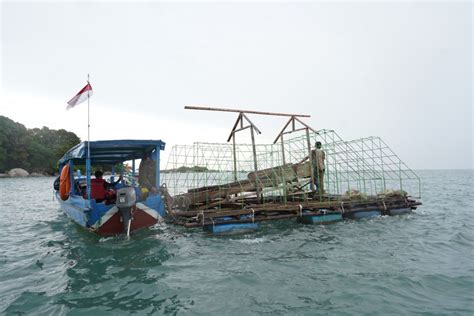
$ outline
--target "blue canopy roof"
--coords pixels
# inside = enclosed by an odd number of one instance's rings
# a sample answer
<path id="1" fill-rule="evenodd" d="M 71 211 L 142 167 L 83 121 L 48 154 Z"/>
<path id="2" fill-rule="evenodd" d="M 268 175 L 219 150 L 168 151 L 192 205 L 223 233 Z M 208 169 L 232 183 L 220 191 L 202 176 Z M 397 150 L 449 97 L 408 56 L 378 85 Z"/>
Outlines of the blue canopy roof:
<path id="1" fill-rule="evenodd" d="M 109 140 L 105 141 L 94 141 L 90 142 L 90 156 L 92 165 L 113 165 L 125 161 L 135 159 L 141 159 L 144 154 L 149 154 L 158 148 L 161 150 L 165 150 L 165 143 L 160 140 Z M 85 141 L 78 144 L 65 153 L 63 157 L 58 162 L 59 166 L 63 165 L 67 162 L 71 160 L 76 164 L 85 164 L 87 156 L 88 142 Z"/>

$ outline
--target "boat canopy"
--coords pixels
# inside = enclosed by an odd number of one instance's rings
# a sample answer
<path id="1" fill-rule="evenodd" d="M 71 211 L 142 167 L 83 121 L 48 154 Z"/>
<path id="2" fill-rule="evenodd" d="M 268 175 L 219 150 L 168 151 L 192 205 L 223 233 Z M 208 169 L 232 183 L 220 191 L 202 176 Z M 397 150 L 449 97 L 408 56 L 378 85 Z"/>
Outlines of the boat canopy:
<path id="1" fill-rule="evenodd" d="M 163 151 L 165 148 L 165 143 L 160 140 L 108 140 L 104 141 L 90 141 L 90 153 L 91 165 L 114 165 L 128 160 L 139 159 L 143 158 L 143 154 L 148 154 L 158 149 Z M 84 141 L 71 148 L 58 162 L 60 167 L 66 163 L 72 160 L 74 164 L 86 164 L 88 146 L 88 142 Z"/>

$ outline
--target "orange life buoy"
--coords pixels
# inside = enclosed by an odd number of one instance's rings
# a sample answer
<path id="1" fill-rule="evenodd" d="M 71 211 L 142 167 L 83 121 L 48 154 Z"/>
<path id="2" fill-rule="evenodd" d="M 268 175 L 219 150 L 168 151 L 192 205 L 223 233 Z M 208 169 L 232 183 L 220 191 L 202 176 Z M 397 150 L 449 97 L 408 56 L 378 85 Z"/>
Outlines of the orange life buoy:
<path id="1" fill-rule="evenodd" d="M 64 165 L 61 172 L 60 179 L 60 187 L 59 192 L 60 190 L 60 196 L 63 201 L 68 199 L 70 191 L 70 188 L 71 184 L 69 172 L 69 165 Z"/>

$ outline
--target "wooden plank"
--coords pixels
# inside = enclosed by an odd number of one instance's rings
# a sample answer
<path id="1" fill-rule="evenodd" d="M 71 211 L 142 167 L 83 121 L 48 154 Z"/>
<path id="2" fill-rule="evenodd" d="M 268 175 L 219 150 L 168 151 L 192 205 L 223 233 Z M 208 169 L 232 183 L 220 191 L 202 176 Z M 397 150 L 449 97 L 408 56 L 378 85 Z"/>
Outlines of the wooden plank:
<path id="1" fill-rule="evenodd" d="M 250 125 L 251 129 L 252 127 L 258 132 L 256 133 L 261 134 L 261 132 L 251 120 L 244 114 L 242 114 L 242 117 L 245 118 Z"/>
<path id="2" fill-rule="evenodd" d="M 234 141 L 235 139 L 235 135 L 234 133 L 239 123 L 239 120 L 241 123 L 242 118 L 242 114 L 240 114 L 237 119 L 232 129 L 231 134 L 230 133 L 228 140 L 227 138 L 227 142 L 229 142 L 232 136 L 233 138 L 234 136 Z"/>
<path id="3" fill-rule="evenodd" d="M 195 110 L 216 111 L 226 112 L 245 113 L 251 114 L 266 115 L 276 116 L 299 117 L 311 117 L 311 115 L 301 114 L 289 114 L 287 113 L 269 112 L 258 111 L 248 110 L 232 109 L 226 108 L 206 107 L 202 106 L 186 106 L 183 108 L 190 110 Z"/>
<path id="4" fill-rule="evenodd" d="M 288 125 L 294 120 L 294 117 L 291 117 L 287 123 L 286 123 L 281 131 L 277 136 L 273 143 L 274 145 L 277 142 L 280 137 L 282 137 L 283 134 Z"/>
<path id="5" fill-rule="evenodd" d="M 383 213 L 387 213 L 392 209 L 416 207 L 422 203 L 412 200 L 408 200 L 403 196 L 393 197 L 389 199 L 378 198 L 377 196 L 370 196 L 366 201 L 352 201 L 343 203 L 343 208 L 340 200 L 320 202 L 321 201 L 310 201 L 301 203 L 295 202 L 290 202 L 286 204 L 272 203 L 248 205 L 246 209 L 228 208 L 217 210 L 206 210 L 198 211 L 176 212 L 175 214 L 179 216 L 186 216 L 186 218 L 178 219 L 175 224 L 182 225 L 186 227 L 195 227 L 202 226 L 204 219 L 204 225 L 215 224 L 224 224 L 254 222 L 285 219 L 300 216 L 300 210 L 311 210 L 310 212 L 306 212 L 305 215 L 316 215 L 321 214 L 319 210 L 324 209 L 343 210 L 346 214 L 374 209 L 378 209 Z M 252 215 L 253 213 L 254 218 L 239 219 L 238 217 L 242 215 Z M 237 217 L 232 220 L 219 220 L 218 217 Z M 201 214 L 205 217 L 200 216 L 196 216 Z"/>
<path id="6" fill-rule="evenodd" d="M 264 169 L 249 173 L 246 177 L 251 181 L 256 181 L 257 179 L 261 181 L 266 180 L 270 181 L 271 186 L 276 186 L 277 184 L 284 183 L 289 180 L 296 178 L 296 171 L 295 173 L 296 166 L 292 163 L 287 164 L 271 168 Z"/>

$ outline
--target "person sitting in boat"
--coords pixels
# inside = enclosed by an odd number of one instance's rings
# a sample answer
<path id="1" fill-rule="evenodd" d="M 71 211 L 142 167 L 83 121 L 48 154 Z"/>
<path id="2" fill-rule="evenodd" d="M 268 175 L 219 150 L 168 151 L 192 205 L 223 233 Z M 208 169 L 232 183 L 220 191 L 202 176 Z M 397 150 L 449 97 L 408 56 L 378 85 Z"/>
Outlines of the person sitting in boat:
<path id="1" fill-rule="evenodd" d="M 146 198 L 149 193 L 154 193 L 158 192 L 156 185 L 156 162 L 152 159 L 149 153 L 143 155 L 142 159 L 139 165 L 139 182 L 142 198 Z"/>
<path id="2" fill-rule="evenodd" d="M 108 203 L 115 201 L 115 191 L 113 190 L 116 184 L 118 184 L 122 179 L 121 174 L 117 181 L 110 183 L 103 179 L 103 173 L 100 169 L 95 172 L 95 179 L 91 179 L 91 198 L 97 200 L 95 201 L 99 203 L 105 200 L 107 204 Z"/>

